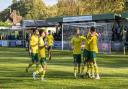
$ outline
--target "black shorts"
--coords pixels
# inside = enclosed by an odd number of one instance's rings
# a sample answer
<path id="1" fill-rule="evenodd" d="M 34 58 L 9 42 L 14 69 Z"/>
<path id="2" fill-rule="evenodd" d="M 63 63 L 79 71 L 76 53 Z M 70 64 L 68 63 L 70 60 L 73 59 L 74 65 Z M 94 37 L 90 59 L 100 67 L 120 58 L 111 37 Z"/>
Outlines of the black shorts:
<path id="1" fill-rule="evenodd" d="M 73 54 L 74 62 L 74 64 L 80 64 L 81 62 L 81 54 Z"/>

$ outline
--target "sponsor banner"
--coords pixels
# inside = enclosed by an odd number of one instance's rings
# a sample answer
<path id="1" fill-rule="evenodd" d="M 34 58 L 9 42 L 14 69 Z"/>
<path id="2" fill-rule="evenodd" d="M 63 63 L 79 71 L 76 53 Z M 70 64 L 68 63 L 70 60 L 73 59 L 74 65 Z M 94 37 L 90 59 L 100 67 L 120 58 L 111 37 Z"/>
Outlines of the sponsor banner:
<path id="1" fill-rule="evenodd" d="M 4 47 L 8 47 L 8 41 L 6 40 L 4 41 L 2 41 L 2 46 Z"/>
<path id="2" fill-rule="evenodd" d="M 120 42 L 112 42 L 112 50 L 115 51 L 119 51 L 123 50 L 123 48 L 124 44 Z"/>
<path id="3" fill-rule="evenodd" d="M 22 45 L 22 41 L 21 40 L 17 40 L 16 43 L 17 47 L 18 46 Z"/>
<path id="4" fill-rule="evenodd" d="M 2 46 L 2 40 L 0 40 L 0 46 Z"/>
<path id="5" fill-rule="evenodd" d="M 92 20 L 92 16 L 75 16 L 73 17 L 67 17 L 63 18 L 63 22 L 69 22 L 82 21 L 91 21 Z"/>
<path id="6" fill-rule="evenodd" d="M 53 47 L 54 48 L 61 48 L 62 46 L 62 41 L 55 41 Z"/>
<path id="7" fill-rule="evenodd" d="M 9 46 L 12 47 L 16 47 L 16 41 L 9 41 Z"/>

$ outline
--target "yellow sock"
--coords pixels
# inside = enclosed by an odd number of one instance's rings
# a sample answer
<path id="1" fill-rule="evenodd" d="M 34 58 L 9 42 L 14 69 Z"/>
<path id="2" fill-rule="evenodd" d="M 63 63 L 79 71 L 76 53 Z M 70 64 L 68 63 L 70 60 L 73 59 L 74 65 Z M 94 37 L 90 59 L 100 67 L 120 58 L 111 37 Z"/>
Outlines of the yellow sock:
<path id="1" fill-rule="evenodd" d="M 35 71 L 36 74 L 38 74 L 42 72 L 43 70 L 43 68 L 42 67 L 38 68 L 40 67 L 38 66 Z"/>
<path id="2" fill-rule="evenodd" d="M 37 70 L 33 73 L 38 74 L 40 73 L 39 70 Z"/>
<path id="3" fill-rule="evenodd" d="M 99 70 L 98 69 L 97 64 L 94 64 L 94 70 L 96 74 L 99 74 Z"/>
<path id="4" fill-rule="evenodd" d="M 38 71 L 40 68 L 38 64 L 36 64 L 36 69 L 34 70 Z"/>
<path id="5" fill-rule="evenodd" d="M 83 74 L 84 73 L 85 65 L 83 64 L 81 68 L 81 74 Z"/>
<path id="6" fill-rule="evenodd" d="M 41 78 L 44 78 L 46 73 L 46 71 L 44 69 L 42 72 Z"/>
<path id="7" fill-rule="evenodd" d="M 77 73 L 77 69 L 78 68 L 74 67 L 74 74 L 76 77 Z"/>
<path id="8" fill-rule="evenodd" d="M 92 62 L 91 65 L 91 75 L 94 76 L 94 66 Z"/>
<path id="9" fill-rule="evenodd" d="M 91 67 L 89 63 L 87 63 L 87 73 L 90 73 Z"/>

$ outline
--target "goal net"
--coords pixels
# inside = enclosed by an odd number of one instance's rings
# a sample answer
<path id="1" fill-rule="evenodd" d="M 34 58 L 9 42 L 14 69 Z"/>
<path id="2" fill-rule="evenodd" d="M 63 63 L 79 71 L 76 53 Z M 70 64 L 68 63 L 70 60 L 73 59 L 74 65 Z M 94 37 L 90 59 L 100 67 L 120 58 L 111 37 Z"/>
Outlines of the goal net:
<path id="1" fill-rule="evenodd" d="M 79 28 L 80 30 L 80 34 L 82 35 L 86 35 L 88 33 L 88 29 L 93 26 L 95 27 L 98 34 L 99 34 L 98 41 L 98 48 L 100 53 L 110 53 L 111 51 L 111 36 L 112 30 L 111 32 L 112 25 L 113 27 L 112 23 L 101 23 L 91 22 L 88 22 L 84 23 L 71 23 L 63 24 L 62 29 L 62 50 L 67 50 L 71 49 L 70 42 L 71 39 L 74 34 L 74 30 L 75 28 Z M 82 43 L 82 48 L 84 45 L 84 43 Z"/>

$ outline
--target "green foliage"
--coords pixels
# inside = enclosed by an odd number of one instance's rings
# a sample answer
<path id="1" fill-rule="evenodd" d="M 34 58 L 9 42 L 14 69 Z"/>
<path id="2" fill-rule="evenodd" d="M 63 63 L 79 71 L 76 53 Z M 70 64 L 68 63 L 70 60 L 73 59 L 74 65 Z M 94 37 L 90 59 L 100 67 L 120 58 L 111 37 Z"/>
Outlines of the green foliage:
<path id="1" fill-rule="evenodd" d="M 44 19 L 49 17 L 62 16 L 68 16 L 85 15 L 95 14 L 112 13 L 121 13 L 128 10 L 128 6 L 126 1 L 124 0 L 104 0 L 106 1 L 100 0 L 58 0 L 58 3 L 52 6 L 46 6 L 44 2 L 41 0 L 13 0 L 13 4 L 7 9 L 3 10 L 5 11 L 0 12 L 0 19 L 1 21 L 5 21 L 6 19 L 5 15 L 6 17 L 9 13 L 9 8 L 11 8 L 12 10 L 16 10 L 18 15 L 20 15 L 25 19 Z"/>
<path id="2" fill-rule="evenodd" d="M 7 17 L 9 16 L 10 10 L 9 8 L 5 9 L 4 11 L 0 12 L 0 21 L 6 21 Z"/>
<path id="3" fill-rule="evenodd" d="M 15 3 L 17 3 L 17 0 L 12 0 L 13 5 Z"/>
<path id="4" fill-rule="evenodd" d="M 7 22 L 0 22 L 0 26 L 8 27 L 12 25 L 13 24 L 11 24 Z"/>

